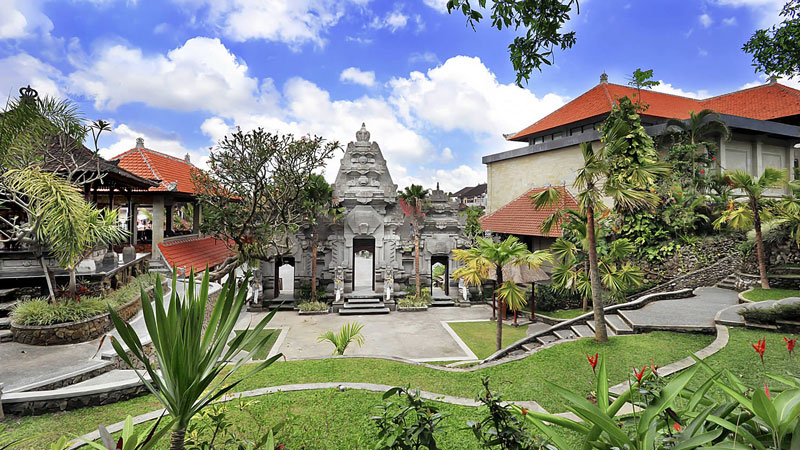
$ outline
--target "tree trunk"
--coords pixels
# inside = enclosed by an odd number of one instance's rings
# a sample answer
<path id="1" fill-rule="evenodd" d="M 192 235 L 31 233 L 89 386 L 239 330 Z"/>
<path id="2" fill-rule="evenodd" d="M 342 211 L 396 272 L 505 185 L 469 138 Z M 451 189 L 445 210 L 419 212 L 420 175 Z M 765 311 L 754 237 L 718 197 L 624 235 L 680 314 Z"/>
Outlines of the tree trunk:
<path id="1" fill-rule="evenodd" d="M 419 234 L 416 225 L 414 230 L 415 248 L 415 273 L 416 295 L 419 299 L 421 295 L 420 280 L 420 268 L 419 263 L 420 265 L 419 250 Z"/>
<path id="2" fill-rule="evenodd" d="M 536 290 L 536 286 L 535 282 L 533 283 L 532 283 L 531 304 L 531 321 L 533 322 L 535 319 L 535 314 Z"/>
<path id="3" fill-rule="evenodd" d="M 55 296 L 53 284 L 50 272 L 46 264 L 44 257 L 43 256 L 38 259 L 40 259 L 40 263 L 43 269 L 48 289 L 50 302 L 55 302 Z"/>
<path id="4" fill-rule="evenodd" d="M 77 290 L 76 271 L 75 267 L 69 268 L 69 295 L 71 298 L 75 298 L 77 294 Z"/>
<path id="5" fill-rule="evenodd" d="M 170 445 L 169 450 L 185 450 L 185 439 L 186 431 L 185 427 L 180 429 L 176 429 L 172 432 L 170 441 Z"/>
<path id="6" fill-rule="evenodd" d="M 750 203 L 754 213 L 754 226 L 756 238 L 758 263 L 759 267 L 760 280 L 762 289 L 770 289 L 769 282 L 767 276 L 766 260 L 762 236 L 761 224 L 759 208 L 753 199 Z"/>
<path id="7" fill-rule="evenodd" d="M 496 350 L 498 351 L 502 349 L 502 336 L 503 314 L 500 312 L 503 311 L 505 307 L 504 301 L 497 296 L 499 310 L 497 311 L 496 318 L 497 327 L 496 338 Z M 503 278 L 502 269 L 499 265 L 497 270 L 496 268 L 497 282 L 495 287 L 495 291 L 503 284 Z"/>
<path id="8" fill-rule="evenodd" d="M 583 295 L 582 312 L 585 313 L 588 311 L 588 302 L 589 298 Z M 587 261 L 584 261 L 584 272 L 589 273 L 588 263 L 588 259 Z"/>
<path id="9" fill-rule="evenodd" d="M 312 273 L 311 276 L 311 296 L 310 301 L 316 301 L 317 299 L 316 293 L 317 289 L 317 251 L 318 243 L 317 228 L 316 225 L 312 231 L 312 238 L 311 257 L 312 255 L 311 268 Z"/>
<path id="10" fill-rule="evenodd" d="M 597 255 L 596 245 L 594 213 L 593 206 L 589 205 L 586 209 L 588 250 L 590 274 L 591 291 L 595 324 L 595 341 L 600 342 L 607 342 L 608 338 L 604 316 L 604 307 L 601 294 L 602 290 Z"/>

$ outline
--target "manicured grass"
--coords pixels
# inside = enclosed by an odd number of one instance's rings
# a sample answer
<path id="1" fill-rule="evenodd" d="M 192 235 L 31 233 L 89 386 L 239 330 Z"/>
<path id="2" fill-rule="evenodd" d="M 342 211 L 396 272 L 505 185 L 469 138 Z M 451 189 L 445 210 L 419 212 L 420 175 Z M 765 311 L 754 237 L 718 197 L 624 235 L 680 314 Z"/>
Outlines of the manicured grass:
<path id="1" fill-rule="evenodd" d="M 747 299 L 755 302 L 771 300 L 778 300 L 789 297 L 800 297 L 800 290 L 780 289 L 764 289 L 757 287 L 751 291 L 741 294 Z"/>
<path id="2" fill-rule="evenodd" d="M 609 363 L 609 377 L 612 385 L 624 381 L 633 365 L 640 366 L 654 360 L 657 365 L 664 366 L 708 345 L 714 338 L 709 335 L 662 332 L 654 332 L 649 334 L 614 337 L 607 343 L 595 343 L 591 338 L 556 345 L 522 360 L 471 372 L 447 372 L 424 367 L 377 359 L 336 359 L 278 362 L 235 387 L 237 391 L 284 384 L 339 381 L 380 383 L 393 386 L 407 384 L 431 392 L 473 398 L 481 389 L 480 378 L 490 376 L 494 390 L 504 393 L 507 400 L 535 400 L 551 412 L 561 412 L 565 410 L 560 398 L 546 382 L 554 382 L 581 395 L 588 395 L 592 389 L 592 373 L 586 360 L 586 354 L 602 353 Z M 98 423 L 108 424 L 123 420 L 127 414 L 138 415 L 161 407 L 151 395 L 109 405 L 35 417 L 7 418 L 5 423 L 11 438 L 40 436 L 20 448 L 40 450 L 62 435 L 86 433 L 95 429 Z M 321 411 L 336 406 L 323 403 L 292 403 L 290 407 L 272 400 L 273 395 L 261 398 L 264 408 L 274 410 L 276 414 L 298 413 L 302 408 Z M 370 406 L 379 403 L 379 394 L 367 404 L 356 400 L 349 406 L 342 406 L 341 420 L 355 420 L 371 413 Z M 318 424 L 309 419 L 286 433 L 314 433 Z M 728 355 L 739 359 L 749 349 L 749 344 Z M 347 447 L 330 446 L 321 448 L 369 448 L 364 446 L 357 447 L 349 441 Z M 316 448 L 295 445 L 289 440 L 287 448 Z M 298 393 L 286 393 L 287 403 Z M 349 392 L 341 397 L 346 398 L 357 393 Z M 779 345 L 768 343 L 768 350 Z M 358 437 L 350 436 L 354 443 L 358 443 Z"/>
<path id="3" fill-rule="evenodd" d="M 264 336 L 268 335 L 270 336 L 265 347 L 261 351 L 257 352 L 252 355 L 253 359 L 260 360 L 266 359 L 270 352 L 277 339 L 280 334 L 281 329 L 264 329 L 259 332 L 259 340 Z M 244 350 L 249 352 L 256 344 L 251 344 L 243 347 Z M 235 331 L 236 337 L 238 337 L 243 331 Z"/>
<path id="4" fill-rule="evenodd" d="M 571 309 L 554 311 L 550 312 L 542 312 L 541 314 L 552 318 L 563 319 L 571 319 L 579 316 L 585 314 L 580 307 L 575 309 Z"/>
<path id="5" fill-rule="evenodd" d="M 449 322 L 448 324 L 468 346 L 479 359 L 483 359 L 493 354 L 496 350 L 496 338 L 497 326 L 496 322 L 488 321 L 481 322 Z M 503 325 L 502 345 L 505 347 L 525 337 L 527 326 L 514 327 L 507 325 Z"/>

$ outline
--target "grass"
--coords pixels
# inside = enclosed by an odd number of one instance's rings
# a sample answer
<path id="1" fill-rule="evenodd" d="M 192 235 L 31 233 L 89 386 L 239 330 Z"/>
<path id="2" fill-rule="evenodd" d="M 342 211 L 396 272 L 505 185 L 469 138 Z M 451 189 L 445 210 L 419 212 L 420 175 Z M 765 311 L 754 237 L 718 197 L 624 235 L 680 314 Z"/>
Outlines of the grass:
<path id="1" fill-rule="evenodd" d="M 755 287 L 753 290 L 742 294 L 742 296 L 748 300 L 756 302 L 772 300 L 778 300 L 790 297 L 800 297 L 800 290 L 780 289 L 763 289 L 759 287 Z"/>
<path id="2" fill-rule="evenodd" d="M 603 353 L 609 362 L 609 377 L 612 385 L 624 381 L 633 365 L 640 366 L 653 360 L 659 365 L 664 366 L 708 345 L 714 338 L 709 335 L 663 332 L 615 337 L 607 343 L 595 343 L 591 338 L 560 344 L 521 360 L 471 372 L 446 372 L 424 367 L 377 359 L 336 359 L 277 362 L 265 370 L 241 383 L 236 389 L 240 391 L 262 387 L 298 383 L 325 382 L 367 382 L 391 385 L 407 384 L 427 391 L 469 398 L 473 398 L 480 390 L 482 377 L 491 376 L 493 390 L 504 393 L 507 400 L 535 400 L 551 412 L 564 412 L 563 402 L 546 382 L 553 381 L 582 395 L 588 395 L 593 388 L 591 384 L 592 373 L 586 360 L 586 354 Z M 367 448 L 358 444 L 369 429 L 348 427 L 336 431 L 331 424 L 329 439 L 340 439 L 348 444 L 341 447 L 334 445 L 320 447 L 295 445 L 294 438 L 303 443 L 325 432 L 325 421 L 315 422 L 321 413 L 330 418 L 336 410 L 342 421 L 359 421 L 372 412 L 371 407 L 379 403 L 380 396 L 352 391 L 335 398 L 335 403 L 329 405 L 311 393 L 296 392 L 262 397 L 261 403 L 274 414 L 301 414 L 305 418 L 285 431 L 292 434 L 287 442 L 287 448 Z M 103 406 L 32 417 L 8 417 L 5 423 L 11 438 L 40 436 L 20 448 L 41 450 L 64 434 L 83 434 L 96 429 L 97 424 L 110 424 L 124 419 L 127 414 L 136 415 L 161 408 L 152 396 L 147 396 Z M 739 349 L 730 356 L 740 358 L 743 350 Z M 447 445 L 442 448 L 472 448 Z M 463 424 L 463 415 L 457 422 Z M 305 402 L 309 398 L 318 400 Z"/>
<path id="3" fill-rule="evenodd" d="M 148 287 L 154 285 L 155 277 L 150 274 L 144 274 L 137 277 L 122 287 L 104 297 L 95 296 L 85 297 L 79 299 L 61 300 L 52 303 L 46 298 L 37 298 L 21 302 L 12 312 L 12 319 L 14 323 L 31 326 L 38 326 L 72 322 L 83 320 L 107 312 L 109 304 L 115 308 L 119 308 L 139 296 L 141 283 Z"/>
<path id="4" fill-rule="evenodd" d="M 265 336 L 270 335 L 266 345 L 261 351 L 257 352 L 252 355 L 253 359 L 260 360 L 266 359 L 280 334 L 281 330 L 279 329 L 263 329 L 258 334 L 257 342 Z M 243 347 L 244 350 L 250 352 L 255 345 L 255 342 L 254 342 Z M 240 330 L 236 330 L 234 339 L 243 332 Z"/>
<path id="5" fill-rule="evenodd" d="M 571 319 L 579 316 L 585 313 L 581 308 L 571 309 L 561 310 L 549 312 L 542 312 L 543 315 L 553 318 L 560 319 Z"/>
<path id="6" fill-rule="evenodd" d="M 496 350 L 496 333 L 497 327 L 496 322 L 488 321 L 481 322 L 449 322 L 448 324 L 475 354 L 479 359 L 483 359 L 493 354 Z M 509 325 L 504 324 L 502 340 L 503 348 L 525 337 L 526 335 L 527 326 L 514 327 Z"/>

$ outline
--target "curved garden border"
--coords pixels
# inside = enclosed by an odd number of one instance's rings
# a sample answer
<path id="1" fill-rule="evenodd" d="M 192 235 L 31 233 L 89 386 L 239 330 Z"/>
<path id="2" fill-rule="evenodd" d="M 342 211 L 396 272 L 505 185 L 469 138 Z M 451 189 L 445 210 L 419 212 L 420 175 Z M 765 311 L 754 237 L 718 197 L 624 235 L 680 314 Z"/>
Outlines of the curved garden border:
<path id="1" fill-rule="evenodd" d="M 90 341 L 103 335 L 114 327 L 109 312 L 101 314 L 78 321 L 50 325 L 32 326 L 16 324 L 12 322 L 11 327 L 13 340 L 18 343 L 43 346 L 71 344 Z M 141 309 L 141 295 L 118 308 L 117 311 L 122 319 L 126 321 L 135 316 Z M 166 282 L 161 285 L 167 287 L 165 293 L 169 292 L 169 286 Z M 154 287 L 149 287 L 146 292 L 151 293 Z"/>

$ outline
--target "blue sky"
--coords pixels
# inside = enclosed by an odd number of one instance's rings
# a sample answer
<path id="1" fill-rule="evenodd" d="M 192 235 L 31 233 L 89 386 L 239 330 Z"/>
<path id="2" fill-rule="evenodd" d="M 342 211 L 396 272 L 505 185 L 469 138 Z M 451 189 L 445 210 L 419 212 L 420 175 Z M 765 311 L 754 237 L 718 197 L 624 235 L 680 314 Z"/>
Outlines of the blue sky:
<path id="1" fill-rule="evenodd" d="M 386 156 L 394 179 L 401 187 L 414 182 L 454 190 L 486 180 L 480 156 L 518 146 L 504 141 L 501 134 L 520 130 L 596 84 L 602 71 L 608 72 L 610 81 L 624 84 L 632 70 L 653 68 L 661 90 L 689 96 L 711 96 L 763 82 L 740 47 L 755 29 L 774 23 L 783 0 L 582 0 L 581 11 L 567 26 L 577 32 L 577 46 L 555 55 L 555 64 L 534 75 L 524 90 L 516 86 L 506 47 L 514 35 L 512 31 L 497 31 L 482 23 L 474 32 L 459 15 L 447 15 L 444 0 L 0 0 L 0 93 L 13 96 L 21 85 L 30 84 L 44 93 L 66 97 L 78 103 L 88 118 L 110 120 L 115 130 L 102 139 L 103 156 L 112 156 L 133 147 L 136 137 L 143 136 L 147 147 L 182 157 L 187 153 L 201 167 L 211 147 L 235 125 L 247 129 L 259 126 L 282 133 L 315 134 L 346 144 L 364 121 Z M 338 157 L 328 166 L 327 175 L 332 178 L 338 165 Z"/>

